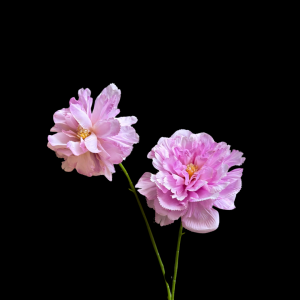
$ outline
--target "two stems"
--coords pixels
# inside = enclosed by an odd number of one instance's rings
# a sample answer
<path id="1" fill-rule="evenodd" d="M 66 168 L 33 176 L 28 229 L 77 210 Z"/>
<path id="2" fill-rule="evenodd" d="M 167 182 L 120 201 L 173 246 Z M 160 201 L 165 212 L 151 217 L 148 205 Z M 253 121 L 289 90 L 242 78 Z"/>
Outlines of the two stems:
<path id="1" fill-rule="evenodd" d="M 146 216 L 142 207 L 135 189 L 129 176 L 126 170 L 122 164 L 120 163 L 119 165 L 128 179 L 131 190 L 134 194 L 137 200 L 140 209 L 146 224 L 147 228 L 153 247 L 158 259 L 163 275 L 166 284 L 168 296 L 168 300 L 174 300 L 175 288 L 177 273 L 178 263 L 179 251 L 180 247 L 181 237 L 184 233 L 182 233 L 182 224 L 180 219 L 180 226 L 178 238 L 177 248 L 175 261 L 174 272 L 172 287 L 172 293 L 171 295 L 170 289 L 165 277 L 165 270 L 159 254 L 158 251 L 153 235 L 148 222 Z"/>

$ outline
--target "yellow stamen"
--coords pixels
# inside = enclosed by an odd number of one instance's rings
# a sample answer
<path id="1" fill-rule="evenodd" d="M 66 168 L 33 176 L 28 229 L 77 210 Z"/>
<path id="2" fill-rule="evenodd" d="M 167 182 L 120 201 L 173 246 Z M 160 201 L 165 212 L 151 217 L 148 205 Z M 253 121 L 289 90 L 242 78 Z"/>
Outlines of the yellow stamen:
<path id="1" fill-rule="evenodd" d="M 77 131 L 77 135 L 79 138 L 83 138 L 84 139 L 90 135 L 91 135 L 91 132 L 89 130 L 85 129 L 83 129 L 79 124 Z"/>
<path id="2" fill-rule="evenodd" d="M 190 179 L 191 177 L 198 169 L 198 167 L 191 163 L 187 165 L 187 167 L 186 171 L 188 172 L 189 176 Z"/>

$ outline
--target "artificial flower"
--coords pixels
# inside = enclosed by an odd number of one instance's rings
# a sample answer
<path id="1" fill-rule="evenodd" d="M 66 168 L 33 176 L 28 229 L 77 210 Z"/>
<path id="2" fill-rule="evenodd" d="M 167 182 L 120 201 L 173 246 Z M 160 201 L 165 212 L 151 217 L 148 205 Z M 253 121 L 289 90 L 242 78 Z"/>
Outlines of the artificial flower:
<path id="1" fill-rule="evenodd" d="M 55 126 L 49 130 L 58 133 L 48 136 L 48 142 L 47 146 L 54 151 L 58 157 L 63 158 L 62 167 L 65 171 L 69 172 L 76 169 L 78 173 L 89 177 L 93 176 L 104 175 L 108 180 L 112 181 L 112 175 L 115 171 L 114 164 L 120 164 L 131 152 L 134 144 L 139 143 L 139 137 L 135 130 L 131 125 L 137 122 L 136 116 L 116 118 L 120 111 L 117 107 L 120 100 L 121 91 L 113 84 L 108 85 L 97 98 L 94 105 L 93 112 L 91 109 L 93 100 L 90 96 L 92 92 L 88 89 L 80 89 L 78 92 L 79 99 L 71 98 L 69 102 L 70 107 L 59 110 L 54 114 L 54 118 Z"/>
<path id="2" fill-rule="evenodd" d="M 160 138 L 157 145 L 149 152 L 147 157 L 153 160 L 153 165 L 158 171 L 155 175 L 148 172 L 144 173 L 136 185 L 140 194 L 145 195 L 148 206 L 155 210 L 155 221 L 162 226 L 170 224 L 181 217 L 182 226 L 190 231 L 198 233 L 206 233 L 216 230 L 219 225 L 219 213 L 212 206 L 226 210 L 231 210 L 235 208 L 234 202 L 237 194 L 241 188 L 241 178 L 243 169 L 239 168 L 229 171 L 229 167 L 240 166 L 245 160 L 242 152 L 235 150 L 230 151 L 230 146 L 223 142 L 218 143 L 214 141 L 212 137 L 205 133 L 194 134 L 188 130 L 177 130 L 169 139 L 164 137 Z"/>

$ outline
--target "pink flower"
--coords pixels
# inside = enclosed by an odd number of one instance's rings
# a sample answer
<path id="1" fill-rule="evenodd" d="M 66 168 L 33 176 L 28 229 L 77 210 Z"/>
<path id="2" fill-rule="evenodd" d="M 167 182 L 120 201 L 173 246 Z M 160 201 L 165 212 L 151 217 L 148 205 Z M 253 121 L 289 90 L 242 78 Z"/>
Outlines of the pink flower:
<path id="1" fill-rule="evenodd" d="M 97 98 L 92 113 L 91 108 L 93 100 L 90 96 L 92 92 L 88 89 L 81 89 L 78 91 L 79 99 L 71 98 L 69 102 L 70 107 L 66 109 L 58 110 L 54 115 L 55 126 L 49 130 L 58 133 L 48 136 L 48 147 L 56 152 L 57 156 L 65 159 L 62 163 L 62 167 L 65 171 L 69 172 L 76 168 L 77 172 L 90 177 L 92 176 L 105 175 L 108 180 L 112 181 L 112 175 L 115 171 L 114 164 L 119 164 L 130 154 L 133 148 L 133 144 L 138 143 L 139 137 L 135 130 L 131 125 L 137 122 L 136 116 L 115 118 L 120 111 L 117 107 L 120 100 L 121 91 L 113 84 L 108 85 Z"/>
<path id="2" fill-rule="evenodd" d="M 216 143 L 211 136 L 205 133 L 194 134 L 187 130 L 178 130 L 169 138 L 160 138 L 157 145 L 149 152 L 147 157 L 153 160 L 153 165 L 159 172 L 155 175 L 148 172 L 144 173 L 136 185 L 140 193 L 145 196 L 149 207 L 155 209 L 155 221 L 162 226 L 170 224 L 181 217 L 182 222 L 182 226 L 188 230 L 198 233 L 206 233 L 216 230 L 219 224 L 219 213 L 213 207 L 229 210 L 235 209 L 234 202 L 236 195 L 241 190 L 241 184 L 242 168 L 238 168 L 228 172 L 229 168 L 235 165 L 241 165 L 245 160 L 242 153 L 236 150 L 230 151 L 230 146 L 223 142 Z"/>

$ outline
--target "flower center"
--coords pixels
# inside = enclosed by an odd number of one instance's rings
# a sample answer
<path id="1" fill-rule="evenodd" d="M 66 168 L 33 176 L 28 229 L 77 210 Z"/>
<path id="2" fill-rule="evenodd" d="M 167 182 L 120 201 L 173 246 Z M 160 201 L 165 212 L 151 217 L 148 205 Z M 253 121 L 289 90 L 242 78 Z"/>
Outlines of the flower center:
<path id="1" fill-rule="evenodd" d="M 91 135 L 91 132 L 88 130 L 83 128 L 79 125 L 77 129 L 77 136 L 80 138 L 84 139 L 90 135 Z"/>
<path id="2" fill-rule="evenodd" d="M 187 167 L 186 171 L 188 172 L 189 176 L 190 179 L 191 177 L 198 169 L 198 167 L 191 163 L 187 165 Z"/>

